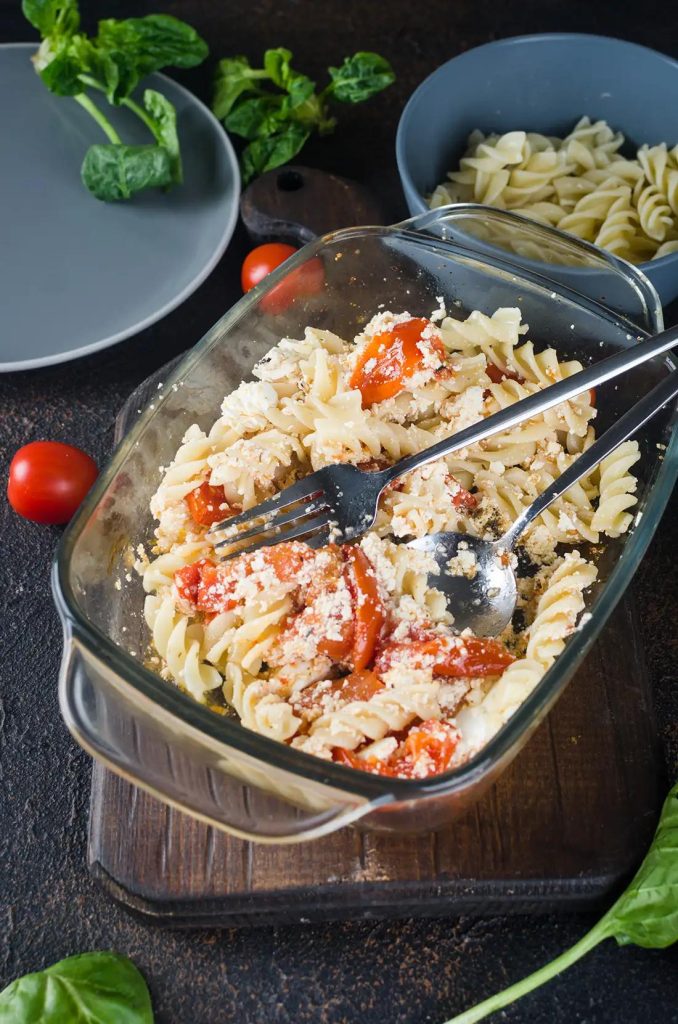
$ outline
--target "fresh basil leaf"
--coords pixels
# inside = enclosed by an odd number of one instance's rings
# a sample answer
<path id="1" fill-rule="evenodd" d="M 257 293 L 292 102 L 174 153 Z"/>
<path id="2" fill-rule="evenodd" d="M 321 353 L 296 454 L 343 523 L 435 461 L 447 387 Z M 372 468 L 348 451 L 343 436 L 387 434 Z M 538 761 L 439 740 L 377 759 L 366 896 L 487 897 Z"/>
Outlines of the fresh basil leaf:
<path id="1" fill-rule="evenodd" d="M 171 165 L 173 183 L 180 183 L 183 179 L 179 142 L 176 124 L 176 111 L 172 103 L 162 94 L 154 90 L 146 89 L 143 98 L 144 106 L 153 119 L 156 125 L 155 136 L 157 141 L 169 154 Z"/>
<path id="2" fill-rule="evenodd" d="M 621 945 L 632 943 L 646 948 L 664 948 L 678 941 L 678 786 L 676 784 L 666 799 L 652 845 L 628 887 L 601 921 Z"/>
<path id="3" fill-rule="evenodd" d="M 130 18 L 125 20 L 107 19 L 99 22 L 95 44 L 103 50 L 121 50 L 136 67 L 141 76 L 168 66 L 187 68 L 200 64 L 206 57 L 209 51 L 206 43 L 190 25 L 170 15 L 157 14 L 138 18 Z"/>
<path id="4" fill-rule="evenodd" d="M 220 60 L 215 77 L 215 92 L 212 105 L 212 110 L 218 119 L 222 120 L 228 115 L 239 98 L 249 92 L 261 94 L 262 91 L 256 79 L 265 77 L 265 71 L 252 69 L 246 57 L 241 56 Z"/>
<path id="5" fill-rule="evenodd" d="M 280 126 L 279 121 L 282 103 L 282 97 L 269 95 L 241 100 L 235 106 L 223 122 L 226 129 L 231 132 L 249 140 L 264 137 L 277 132 Z"/>
<path id="6" fill-rule="evenodd" d="M 395 75 L 389 62 L 378 54 L 370 52 L 358 52 L 351 57 L 346 58 L 339 68 L 329 67 L 329 73 L 332 81 L 329 88 L 333 97 L 342 102 L 353 103 L 361 102 L 389 86 L 395 79 Z"/>
<path id="7" fill-rule="evenodd" d="M 142 975 L 128 959 L 109 952 L 93 952 L 66 958 L 43 971 L 32 973 L 14 981 L 0 993 L 0 1024 L 78 1024 L 86 1021 L 98 1024 L 153 1024 L 153 1016 L 149 993 Z"/>
<path id="8" fill-rule="evenodd" d="M 309 137 L 310 131 L 297 124 L 291 124 L 277 133 L 266 138 L 258 138 L 251 142 L 244 150 L 241 159 L 243 178 L 245 185 L 256 176 L 286 163 L 299 152 Z"/>
<path id="9" fill-rule="evenodd" d="M 166 186 L 172 183 L 172 163 L 169 152 L 160 145 L 131 146 L 116 144 L 97 144 L 90 147 L 85 156 L 81 170 L 81 177 L 84 184 L 96 198 L 106 201 L 112 201 L 129 198 L 135 193 L 150 187 Z"/>
<path id="10" fill-rule="evenodd" d="M 77 0 L 22 0 L 22 11 L 27 20 L 40 31 L 42 36 L 68 36 L 73 34 L 77 31 L 79 24 L 79 16 Z"/>

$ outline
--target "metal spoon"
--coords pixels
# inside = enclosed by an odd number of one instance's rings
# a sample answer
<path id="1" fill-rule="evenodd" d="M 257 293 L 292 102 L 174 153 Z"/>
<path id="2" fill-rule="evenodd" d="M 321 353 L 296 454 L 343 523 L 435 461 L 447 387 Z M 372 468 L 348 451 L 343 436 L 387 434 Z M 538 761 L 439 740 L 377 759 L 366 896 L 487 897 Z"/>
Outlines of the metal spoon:
<path id="1" fill-rule="evenodd" d="M 428 583 L 445 595 L 448 609 L 453 616 L 455 630 L 471 629 L 477 636 L 495 636 L 502 632 L 511 620 L 516 605 L 517 583 L 511 556 L 518 539 L 528 526 L 559 497 L 595 468 L 597 464 L 640 428 L 678 394 L 678 370 L 667 376 L 650 392 L 630 409 L 583 453 L 518 517 L 508 531 L 496 541 L 489 541 L 467 534 L 452 532 L 437 533 L 409 542 L 408 547 L 431 552 L 439 567 L 439 574 L 430 574 Z M 451 559 L 461 556 L 460 561 L 472 562 L 467 553 L 476 558 L 467 575 L 452 574 L 448 566 Z"/>

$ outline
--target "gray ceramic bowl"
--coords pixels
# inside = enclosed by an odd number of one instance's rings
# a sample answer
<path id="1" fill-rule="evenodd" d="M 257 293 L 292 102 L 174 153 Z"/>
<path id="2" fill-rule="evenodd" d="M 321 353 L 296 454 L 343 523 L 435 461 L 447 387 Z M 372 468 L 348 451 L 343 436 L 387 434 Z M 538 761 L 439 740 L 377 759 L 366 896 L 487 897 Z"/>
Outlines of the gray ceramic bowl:
<path id="1" fill-rule="evenodd" d="M 414 215 L 429 209 L 424 197 L 446 178 L 446 172 L 456 166 L 465 149 L 467 137 L 474 128 L 497 133 L 521 129 L 556 135 L 566 134 L 582 115 L 603 119 L 627 137 L 627 155 L 634 155 L 633 147 L 641 144 L 678 143 L 678 61 L 639 45 L 608 37 L 578 34 L 545 34 L 500 40 L 467 51 L 438 68 L 415 91 L 403 111 L 398 128 L 396 150 L 399 172 L 409 210 Z M 678 296 L 678 252 L 641 265 L 665 305 Z"/>

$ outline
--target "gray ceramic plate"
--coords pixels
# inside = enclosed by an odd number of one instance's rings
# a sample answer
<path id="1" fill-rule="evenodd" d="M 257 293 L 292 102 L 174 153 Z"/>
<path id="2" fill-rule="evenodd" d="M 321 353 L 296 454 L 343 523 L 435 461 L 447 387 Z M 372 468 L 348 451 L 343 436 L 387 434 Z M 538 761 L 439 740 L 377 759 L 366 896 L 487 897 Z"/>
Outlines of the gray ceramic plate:
<path id="1" fill-rule="evenodd" d="M 230 241 L 237 217 L 240 181 L 235 156 L 227 135 L 208 109 L 184 88 L 162 75 L 149 76 L 147 84 L 164 92 L 176 107 L 184 164 L 184 183 L 167 193 L 149 191 L 123 203 L 102 203 L 91 196 L 80 182 L 80 164 L 90 143 L 107 141 L 90 117 L 73 101 L 51 95 L 35 73 L 30 60 L 36 44 L 0 45 L 0 137 L 3 141 L 0 168 L 0 371 L 20 370 L 61 362 L 110 346 L 152 324 L 186 299 L 210 273 Z M 126 142 L 150 142 L 146 128 L 129 111 L 111 109 L 110 118 Z"/>

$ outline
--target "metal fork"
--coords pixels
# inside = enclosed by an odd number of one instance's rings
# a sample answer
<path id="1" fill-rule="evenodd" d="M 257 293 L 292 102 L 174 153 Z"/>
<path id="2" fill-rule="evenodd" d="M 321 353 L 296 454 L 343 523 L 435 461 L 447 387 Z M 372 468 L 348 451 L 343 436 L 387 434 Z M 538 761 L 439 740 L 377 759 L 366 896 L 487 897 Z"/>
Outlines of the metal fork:
<path id="1" fill-rule="evenodd" d="M 251 544 L 228 553 L 225 557 L 229 558 L 285 541 L 301 540 L 313 547 L 320 547 L 332 541 L 341 543 L 358 538 L 374 524 L 380 496 L 388 485 L 415 469 L 506 430 L 545 411 L 669 350 L 678 343 L 678 326 L 605 359 L 516 403 L 445 439 L 380 471 L 366 471 L 349 464 L 336 464 L 317 471 L 250 509 L 212 526 L 209 533 L 223 532 L 223 536 L 214 547 L 221 548 L 249 540 Z M 245 524 L 252 524 L 248 530 L 239 530 Z"/>

